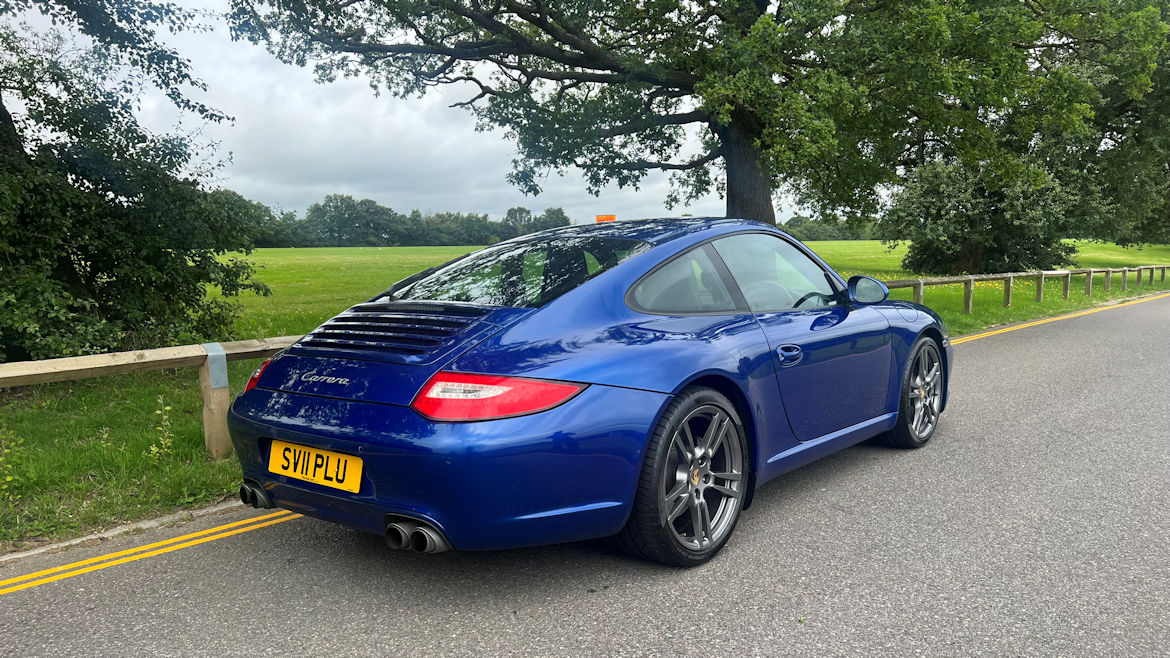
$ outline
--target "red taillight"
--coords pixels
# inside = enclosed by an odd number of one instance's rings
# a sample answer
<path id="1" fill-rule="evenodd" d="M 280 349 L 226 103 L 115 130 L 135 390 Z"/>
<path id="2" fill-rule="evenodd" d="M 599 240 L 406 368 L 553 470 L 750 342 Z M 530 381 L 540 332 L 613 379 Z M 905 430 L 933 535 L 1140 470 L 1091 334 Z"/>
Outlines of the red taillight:
<path id="1" fill-rule="evenodd" d="M 245 387 L 244 392 L 247 392 L 253 389 L 257 384 L 265 369 L 266 369 L 273 359 L 270 357 L 261 363 L 259 367 L 252 373 Z"/>
<path id="2" fill-rule="evenodd" d="M 412 403 L 412 408 L 432 420 L 454 421 L 487 420 L 529 414 L 549 409 L 565 402 L 584 389 L 584 385 L 529 379 L 487 375 L 440 372 L 433 376 L 423 387 Z"/>

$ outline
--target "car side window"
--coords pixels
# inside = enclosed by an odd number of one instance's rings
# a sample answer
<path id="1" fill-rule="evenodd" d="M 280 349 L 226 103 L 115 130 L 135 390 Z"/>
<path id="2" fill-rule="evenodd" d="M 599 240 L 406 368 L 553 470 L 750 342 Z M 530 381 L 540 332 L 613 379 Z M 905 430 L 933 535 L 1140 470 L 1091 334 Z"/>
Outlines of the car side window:
<path id="1" fill-rule="evenodd" d="M 729 291 L 714 264 L 702 247 L 698 247 L 675 258 L 640 281 L 632 291 L 632 301 L 639 309 L 653 313 L 672 314 L 736 312 L 736 306 Z"/>
<path id="2" fill-rule="evenodd" d="M 714 247 L 727 266 L 753 312 L 765 312 L 823 307 L 840 304 L 840 298 L 823 268 L 792 244 L 776 236 L 760 233 L 748 233 L 730 236 L 713 242 Z"/>

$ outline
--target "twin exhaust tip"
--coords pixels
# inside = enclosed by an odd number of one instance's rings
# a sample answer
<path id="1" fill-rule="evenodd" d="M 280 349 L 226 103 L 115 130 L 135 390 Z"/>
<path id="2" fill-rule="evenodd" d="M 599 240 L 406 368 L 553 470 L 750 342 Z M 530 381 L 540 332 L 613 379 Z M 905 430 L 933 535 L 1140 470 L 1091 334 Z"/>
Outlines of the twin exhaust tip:
<path id="1" fill-rule="evenodd" d="M 241 485 L 239 489 L 239 496 L 241 501 L 244 505 L 259 509 L 270 509 L 275 507 L 264 488 L 253 482 L 245 480 Z"/>
<path id="2" fill-rule="evenodd" d="M 409 550 L 419 553 L 439 553 L 448 551 L 452 548 L 442 534 L 430 526 L 415 520 L 402 519 L 386 525 L 385 540 L 390 548 L 398 550 Z M 244 505 L 259 509 L 270 509 L 275 507 L 265 489 L 255 482 L 246 479 L 239 487 L 239 498 Z"/>
<path id="3" fill-rule="evenodd" d="M 416 521 L 402 520 L 388 524 L 385 535 L 386 542 L 389 547 L 396 550 L 409 550 L 419 553 L 438 553 L 451 550 L 451 546 L 439 532 L 432 528 Z"/>

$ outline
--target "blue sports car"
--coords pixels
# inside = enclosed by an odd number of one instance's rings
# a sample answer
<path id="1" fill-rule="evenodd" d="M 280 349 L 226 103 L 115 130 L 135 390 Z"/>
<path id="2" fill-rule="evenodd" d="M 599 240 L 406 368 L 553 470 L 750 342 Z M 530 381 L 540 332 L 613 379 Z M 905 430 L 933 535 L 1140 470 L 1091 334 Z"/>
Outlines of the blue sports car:
<path id="1" fill-rule="evenodd" d="M 244 476 L 240 499 L 256 508 L 280 507 L 384 535 L 390 547 L 417 551 L 490 550 L 607 537 L 636 555 L 671 565 L 701 565 L 723 548 L 759 485 L 815 459 L 876 436 L 897 447 L 918 448 L 931 439 L 945 405 L 953 352 L 940 317 L 921 305 L 887 299 L 888 289 L 876 279 L 856 275 L 847 282 L 802 244 L 770 225 L 734 219 L 671 219 L 605 223 L 548 230 L 495 245 L 405 279 L 378 296 L 344 311 L 259 367 L 231 408 L 228 422 Z"/>

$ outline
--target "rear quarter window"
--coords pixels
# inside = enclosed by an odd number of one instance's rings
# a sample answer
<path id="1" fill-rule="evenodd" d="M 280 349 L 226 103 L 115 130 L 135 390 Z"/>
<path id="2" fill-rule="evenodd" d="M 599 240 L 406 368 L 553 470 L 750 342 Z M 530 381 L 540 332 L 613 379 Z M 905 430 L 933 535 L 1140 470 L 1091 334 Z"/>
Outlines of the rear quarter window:
<path id="1" fill-rule="evenodd" d="M 714 264 L 702 247 L 697 247 L 675 258 L 643 278 L 632 288 L 629 298 L 636 310 L 659 314 L 706 314 L 736 311 L 736 304 Z"/>

